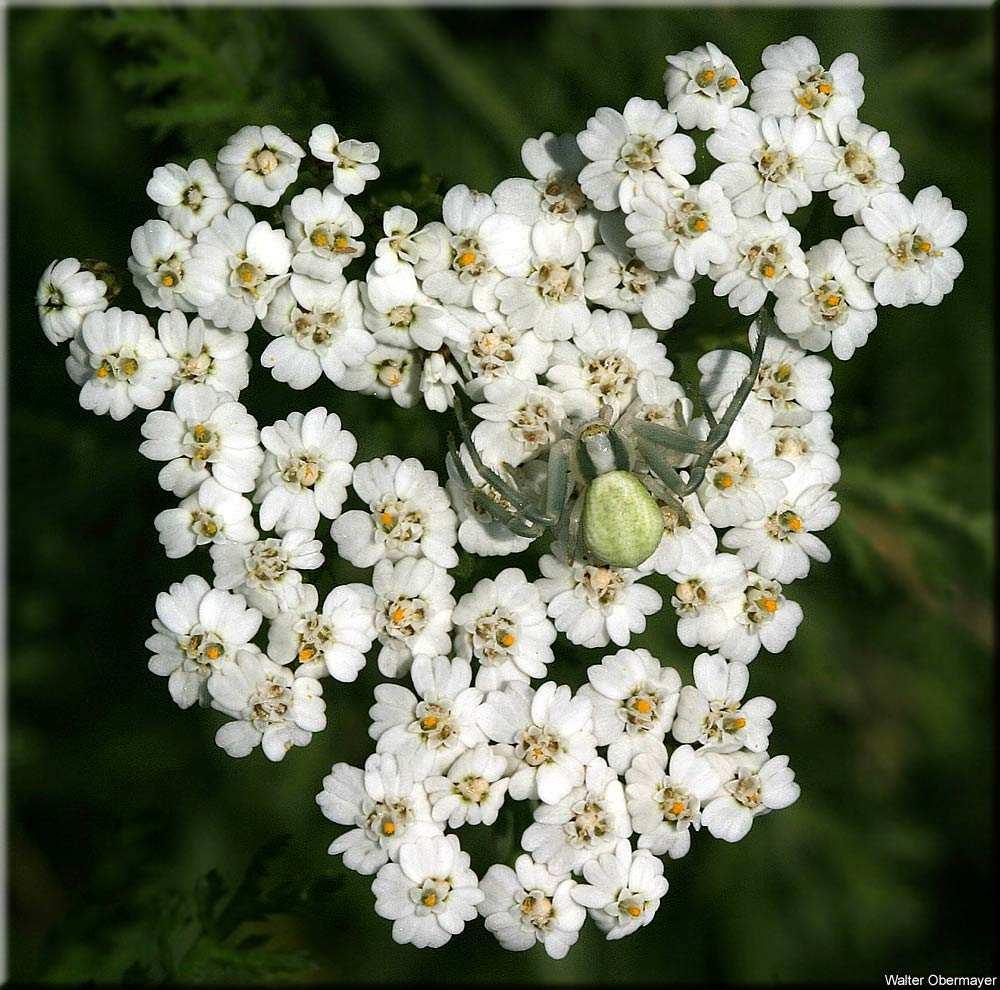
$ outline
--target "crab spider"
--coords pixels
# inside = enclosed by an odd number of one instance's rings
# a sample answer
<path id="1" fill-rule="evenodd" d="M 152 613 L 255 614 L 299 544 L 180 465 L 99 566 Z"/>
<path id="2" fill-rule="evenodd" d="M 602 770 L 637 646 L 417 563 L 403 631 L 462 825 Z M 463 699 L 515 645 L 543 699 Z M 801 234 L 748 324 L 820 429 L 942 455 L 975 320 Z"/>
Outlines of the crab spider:
<path id="1" fill-rule="evenodd" d="M 631 421 L 625 414 L 614 425 L 611 406 L 603 405 L 597 418 L 584 423 L 573 436 L 556 441 L 549 449 L 544 494 L 540 500 L 485 465 L 472 440 L 469 423 L 457 394 L 455 408 L 459 430 L 473 464 L 487 485 L 479 487 L 472 480 L 451 438 L 450 447 L 455 466 L 473 504 L 518 535 L 531 538 L 551 529 L 573 559 L 589 555 L 610 567 L 637 567 L 657 549 L 665 527 L 660 502 L 684 519 L 681 500 L 698 488 L 715 453 L 725 441 L 759 374 L 766 339 L 776 328 L 771 313 L 762 311 L 758 319 L 758 333 L 748 373 L 720 418 L 704 403 L 704 415 L 710 429 L 704 440 L 650 421 Z M 635 470 L 636 462 L 640 457 L 658 483 L 659 502 Z M 686 480 L 673 465 L 671 454 L 693 455 Z"/>

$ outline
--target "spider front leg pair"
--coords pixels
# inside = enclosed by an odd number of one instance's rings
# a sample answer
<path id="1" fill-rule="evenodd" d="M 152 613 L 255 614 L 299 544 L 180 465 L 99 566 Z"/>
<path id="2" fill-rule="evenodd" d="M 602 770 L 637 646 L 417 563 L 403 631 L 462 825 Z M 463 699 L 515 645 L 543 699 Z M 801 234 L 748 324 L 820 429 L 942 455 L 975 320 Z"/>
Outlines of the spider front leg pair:
<path id="1" fill-rule="evenodd" d="M 733 425 L 756 382 L 762 362 L 767 336 L 777 330 L 772 314 L 762 310 L 757 320 L 758 333 L 749 371 L 730 401 L 723 416 L 717 420 L 709 404 L 703 402 L 703 411 L 710 430 L 703 440 L 656 423 L 638 421 L 633 424 L 632 430 L 636 437 L 637 447 L 652 473 L 663 482 L 677 498 L 682 499 L 697 490 L 716 452 L 726 440 Z M 687 468 L 688 480 L 684 480 L 670 462 L 668 452 L 694 454 L 696 460 Z"/>
<path id="2" fill-rule="evenodd" d="M 561 533 L 569 528 L 572 513 L 569 509 L 571 482 L 569 471 L 569 449 L 572 441 L 565 439 L 552 444 L 548 457 L 544 502 L 541 506 L 529 495 L 518 490 L 516 485 L 485 464 L 473 440 L 462 397 L 456 392 L 455 407 L 456 419 L 463 443 L 476 470 L 486 484 L 481 487 L 472 480 L 453 438 L 449 435 L 449 449 L 456 469 L 469 497 L 476 506 L 519 536 L 535 538 L 548 529 L 557 530 Z"/>

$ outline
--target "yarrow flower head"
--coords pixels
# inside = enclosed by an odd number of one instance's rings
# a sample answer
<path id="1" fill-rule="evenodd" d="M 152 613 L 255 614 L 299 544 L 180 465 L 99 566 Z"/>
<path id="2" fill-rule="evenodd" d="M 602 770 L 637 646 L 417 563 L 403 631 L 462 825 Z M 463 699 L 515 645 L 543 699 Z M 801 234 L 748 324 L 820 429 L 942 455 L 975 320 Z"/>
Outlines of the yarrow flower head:
<path id="1" fill-rule="evenodd" d="M 328 851 L 371 881 L 374 906 L 400 944 L 441 947 L 479 916 L 504 948 L 566 956 L 588 918 L 612 941 L 655 923 L 671 860 L 687 855 L 693 838 L 738 842 L 761 815 L 793 805 L 800 793 L 787 756 L 771 756 L 777 702 L 752 690 L 749 674 L 786 649 L 807 622 L 796 583 L 831 555 L 823 534 L 840 515 L 832 365 L 823 351 L 847 361 L 870 338 L 881 306 L 941 305 L 964 266 L 957 246 L 968 221 L 936 185 L 911 195 L 891 136 L 861 118 L 865 81 L 853 53 L 824 57 L 807 37 L 767 46 L 757 73 L 708 42 L 666 57 L 662 103 L 640 95 L 596 110 L 575 134 L 546 131 L 523 141 L 519 172 L 480 192 L 461 182 L 437 195 L 432 183 L 356 200 L 381 174 L 379 145 L 342 137 L 330 122 L 291 135 L 270 124 L 240 127 L 211 158 L 153 168 L 123 266 L 68 257 L 45 268 L 35 298 L 44 337 L 67 348 L 66 366 L 84 409 L 119 420 L 142 409 L 140 454 L 158 463 L 163 499 L 148 535 L 193 571 L 156 596 L 148 663 L 177 706 L 217 718 L 216 743 L 230 757 L 292 761 L 317 732 L 357 733 L 357 691 L 366 692 L 371 753 L 362 766 L 334 763 L 315 801 L 341 832 Z M 677 649 L 693 660 L 693 683 L 683 683 L 681 654 L 664 662 L 632 639 L 663 623 L 676 626 Z M 732 340 L 702 326 L 697 301 L 708 289 L 746 321 Z M 267 388 L 322 392 L 322 400 L 280 407 L 249 385 L 258 359 Z M 803 207 L 850 219 L 842 236 L 811 242 Z M 475 828 L 496 862 L 474 868 L 456 833 Z M 519 801 L 533 802 L 516 830 L 508 819 Z M 474 557 L 513 557 L 485 571 Z M 690 130 L 704 131 L 705 159 Z"/>

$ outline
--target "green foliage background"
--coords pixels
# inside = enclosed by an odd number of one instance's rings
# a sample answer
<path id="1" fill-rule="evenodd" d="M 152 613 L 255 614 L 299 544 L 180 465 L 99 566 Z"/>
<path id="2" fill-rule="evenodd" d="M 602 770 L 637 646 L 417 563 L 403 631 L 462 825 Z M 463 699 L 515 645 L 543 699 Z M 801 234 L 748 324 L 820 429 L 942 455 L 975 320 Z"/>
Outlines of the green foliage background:
<path id="1" fill-rule="evenodd" d="M 882 971 L 990 973 L 994 959 L 992 563 L 993 243 L 993 15 L 985 10 L 621 9 L 605 10 L 14 10 L 9 14 L 10 406 L 10 964 L 13 977 L 48 982 L 446 982 L 881 981 Z M 712 38 L 751 76 L 763 46 L 799 32 L 812 37 L 826 56 L 857 51 L 867 80 L 864 118 L 890 131 L 907 167 L 906 192 L 937 182 L 969 216 L 964 275 L 942 305 L 883 312 L 875 336 L 848 364 L 835 364 L 835 425 L 843 453 L 842 517 L 829 536 L 835 559 L 793 589 L 808 616 L 790 650 L 754 663 L 754 688 L 779 700 L 774 751 L 790 753 L 804 793 L 795 807 L 761 822 L 739 846 L 697 841 L 689 857 L 666 867 L 672 888 L 654 925 L 622 943 L 604 943 L 591 928 L 565 962 L 502 952 L 480 926 L 433 954 L 393 945 L 364 881 L 325 855 L 334 832 L 312 801 L 331 762 L 364 760 L 366 715 L 376 674 L 328 690 L 330 729 L 277 767 L 258 754 L 237 763 L 213 746 L 216 714 L 178 711 L 146 666 L 145 640 L 156 593 L 208 559 L 165 561 L 151 521 L 171 501 L 138 451 L 139 416 L 120 424 L 82 413 L 58 352 L 40 336 L 31 297 L 46 262 L 69 254 L 124 262 L 132 229 L 154 213 L 142 190 L 154 164 L 213 153 L 243 122 L 276 123 L 303 141 L 313 123 L 329 119 L 344 134 L 378 141 L 392 173 L 375 189 L 384 207 L 404 193 L 431 217 L 438 180 L 486 189 L 518 171 L 521 140 L 545 129 L 577 131 L 596 107 L 661 93 L 662 56 Z M 361 437 L 360 459 L 393 451 L 440 468 L 445 419 L 317 385 L 302 397 L 257 372 L 246 401 L 261 421 L 325 402 Z M 694 319 L 668 339 L 683 373 L 706 347 L 744 341 L 730 313 L 701 292 Z M 665 614 L 638 641 L 690 676 L 690 661 Z M 509 830 L 468 831 L 478 867 L 508 852 Z M 586 651 L 565 649 L 556 676 L 579 684 Z M 321 591 L 356 574 L 337 562 L 322 575 Z M 497 561 L 460 571 L 460 583 L 510 563 Z M 815 219 L 808 239 L 840 229 Z"/>

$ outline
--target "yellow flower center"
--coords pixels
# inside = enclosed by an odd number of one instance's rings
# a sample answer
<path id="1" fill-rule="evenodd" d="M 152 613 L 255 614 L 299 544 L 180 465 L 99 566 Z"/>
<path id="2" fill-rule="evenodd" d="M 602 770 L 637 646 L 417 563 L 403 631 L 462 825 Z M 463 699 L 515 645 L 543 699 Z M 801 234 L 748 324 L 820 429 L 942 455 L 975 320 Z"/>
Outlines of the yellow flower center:
<path id="1" fill-rule="evenodd" d="M 718 87 L 721 91 L 726 91 L 732 88 L 738 84 L 738 79 L 733 76 L 729 76 L 719 82 Z"/>
<path id="2" fill-rule="evenodd" d="M 382 823 L 381 830 L 385 836 L 391 836 L 396 832 L 396 824 L 390 820 L 388 820 Z"/>
<path id="3" fill-rule="evenodd" d="M 516 641 L 516 637 L 512 634 L 508 632 L 503 632 L 498 638 L 500 645 L 506 648 L 512 647 Z"/>
<path id="4" fill-rule="evenodd" d="M 426 731 L 433 730 L 438 724 L 439 720 L 436 716 L 428 715 L 421 719 L 420 724 L 422 729 Z"/>
<path id="5" fill-rule="evenodd" d="M 711 68 L 707 68 L 699 72 L 696 78 L 696 82 L 698 85 L 703 87 L 708 85 L 713 82 L 716 76 L 715 70 Z"/>
<path id="6" fill-rule="evenodd" d="M 778 609 L 778 600 L 772 597 L 764 597 L 759 600 L 759 605 L 769 613 L 773 614 Z"/>
<path id="7" fill-rule="evenodd" d="M 300 662 L 304 663 L 309 661 L 315 657 L 317 650 L 311 646 L 303 646 L 298 652 L 298 658 Z"/>
<path id="8" fill-rule="evenodd" d="M 430 908 L 436 906 L 438 899 L 436 893 L 430 890 L 424 893 L 421 898 L 421 903 L 426 907 Z"/>
<path id="9" fill-rule="evenodd" d="M 169 288 L 176 284 L 176 279 L 174 275 L 169 273 L 167 273 L 162 276 L 161 283 L 164 286 Z"/>
<path id="10" fill-rule="evenodd" d="M 470 250 L 465 250 L 456 258 L 456 265 L 459 267 L 467 267 L 475 262 L 477 257 L 475 252 Z"/>

